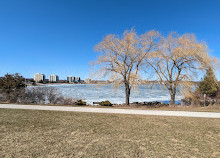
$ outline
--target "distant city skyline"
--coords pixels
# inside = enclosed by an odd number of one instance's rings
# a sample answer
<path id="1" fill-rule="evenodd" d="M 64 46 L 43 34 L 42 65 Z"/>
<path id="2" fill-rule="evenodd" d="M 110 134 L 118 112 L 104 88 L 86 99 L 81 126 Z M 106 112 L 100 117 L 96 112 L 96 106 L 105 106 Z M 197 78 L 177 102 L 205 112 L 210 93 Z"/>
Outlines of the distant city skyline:
<path id="1" fill-rule="evenodd" d="M 70 76 L 73 77 L 77 77 L 82 78 L 80 76 L 74 75 L 76 76 L 70 75 L 64 76 L 64 78 L 60 78 L 60 75 L 59 74 L 55 74 L 51 73 L 52 74 L 47 75 L 44 73 L 38 73 L 40 72 L 36 73 L 32 76 L 30 77 L 22 76 L 25 78 L 33 78 L 34 80 L 34 76 L 37 74 L 39 74 L 44 75 L 45 79 L 54 80 L 54 79 L 55 77 L 56 79 L 55 80 L 59 79 L 57 80 L 65 80 L 68 79 L 66 78 Z M 22 75 L 21 73 L 20 75 Z"/>
<path id="2" fill-rule="evenodd" d="M 33 79 L 35 80 L 39 80 L 37 81 L 48 79 L 50 81 L 59 81 L 60 79 L 59 75 L 55 74 L 52 74 L 48 75 L 48 76 L 43 73 L 35 73 L 34 76 L 30 77 L 28 77 L 22 76 L 25 78 Z M 60 80 L 68 80 L 68 77 L 74 78 L 71 80 L 71 82 L 77 80 L 77 81 L 82 79 L 80 78 L 82 77 L 76 76 L 69 76 L 71 75 L 67 76 L 64 78 Z"/>
<path id="3" fill-rule="evenodd" d="M 64 1 L 52 0 L 40 0 L 36 1 L 20 0 L 10 0 L 12 1 L 2 0 L 0 3 L 0 53 L 1 57 L 0 68 L 0 77 L 7 73 L 19 73 L 26 78 L 33 78 L 34 74 L 39 73 L 45 74 L 47 78 L 52 74 L 59 75 L 59 79 L 66 79 L 68 75 L 80 76 L 82 79 L 93 78 L 89 75 L 91 67 L 89 63 L 95 60 L 98 54 L 94 50 L 94 46 L 100 42 L 108 34 L 122 34 L 124 30 L 134 27 L 138 34 L 154 29 L 160 31 L 164 36 L 173 30 L 180 34 L 187 33 L 194 33 L 199 41 L 205 41 L 209 47 L 210 54 L 215 57 L 220 58 L 220 22 L 219 18 L 220 12 L 220 1 L 215 0 L 211 1 L 207 0 L 177 0 L 153 0 L 146 1 L 142 0 L 114 0 L 108 1 L 92 0 L 76 1 L 68 0 Z M 219 72 L 216 79 L 220 80 Z"/>

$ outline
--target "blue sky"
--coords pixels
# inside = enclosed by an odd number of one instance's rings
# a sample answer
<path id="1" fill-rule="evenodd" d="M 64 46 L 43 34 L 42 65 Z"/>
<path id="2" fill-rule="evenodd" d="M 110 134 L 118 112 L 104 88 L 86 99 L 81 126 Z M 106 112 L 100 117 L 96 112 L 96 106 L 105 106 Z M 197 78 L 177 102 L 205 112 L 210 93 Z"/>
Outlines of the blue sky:
<path id="1" fill-rule="evenodd" d="M 113 33 L 120 34 L 125 30 L 134 27 L 139 34 L 143 33 L 152 29 L 156 29 L 165 35 L 171 31 L 175 31 L 179 33 L 195 33 L 198 39 L 206 41 L 209 47 L 211 55 L 220 58 L 220 0 L 132 0 L 113 0 L 109 1 L 97 0 L 7 0 L 0 0 L 0 77 L 7 73 L 14 73 L 18 72 L 25 77 L 31 77 L 38 72 L 46 74 L 47 79 L 50 74 L 55 74 L 59 75 L 61 79 L 65 79 L 67 75 L 79 76 L 83 79 L 87 77 L 90 71 L 90 67 L 89 62 L 94 61 L 97 55 L 93 48 L 97 44 L 103 39 L 105 35 Z M 218 74 L 218 78 L 220 81 L 220 75 Z"/>

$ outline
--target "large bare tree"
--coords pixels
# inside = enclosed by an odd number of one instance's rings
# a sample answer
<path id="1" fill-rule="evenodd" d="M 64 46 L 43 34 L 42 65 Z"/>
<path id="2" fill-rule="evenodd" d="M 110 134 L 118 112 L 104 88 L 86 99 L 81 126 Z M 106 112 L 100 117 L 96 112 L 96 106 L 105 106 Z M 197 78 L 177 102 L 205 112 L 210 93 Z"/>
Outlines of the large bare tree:
<path id="1" fill-rule="evenodd" d="M 99 66 L 99 70 L 103 76 L 109 75 L 110 76 L 115 75 L 119 77 L 125 86 L 126 104 L 129 105 L 129 101 L 131 90 L 134 84 L 136 84 L 137 79 L 139 71 L 144 59 L 146 60 L 149 55 L 156 47 L 156 41 L 160 34 L 156 31 L 150 31 L 140 36 L 132 29 L 128 31 L 125 31 L 122 36 L 114 35 L 111 34 L 106 36 L 94 49 L 102 53 L 97 59 L 98 60 L 94 63 Z"/>
<path id="2" fill-rule="evenodd" d="M 170 33 L 166 38 L 162 37 L 158 45 L 157 50 L 153 54 L 151 60 L 146 59 L 146 63 L 151 66 L 157 76 L 159 81 L 169 90 L 171 99 L 169 104 L 174 105 L 175 103 L 175 98 L 178 86 L 183 85 L 189 83 L 186 81 L 191 81 L 197 79 L 198 73 L 210 66 L 211 66 L 212 59 L 209 55 L 207 49 L 207 45 L 202 42 L 198 42 L 193 34 L 187 34 L 179 35 L 176 33 Z"/>

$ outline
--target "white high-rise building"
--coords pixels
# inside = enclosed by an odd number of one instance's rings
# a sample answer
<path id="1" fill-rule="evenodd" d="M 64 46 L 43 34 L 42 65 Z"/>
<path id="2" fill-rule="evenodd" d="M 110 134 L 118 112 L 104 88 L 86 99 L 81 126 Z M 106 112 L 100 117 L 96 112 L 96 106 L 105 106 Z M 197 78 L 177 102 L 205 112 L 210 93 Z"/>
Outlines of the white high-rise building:
<path id="1" fill-rule="evenodd" d="M 53 75 L 50 75 L 49 81 L 51 82 L 55 82 L 59 81 L 59 79 L 58 75 L 51 74 Z"/>
<path id="2" fill-rule="evenodd" d="M 80 77 L 68 76 L 67 79 L 68 82 L 71 83 L 80 83 L 81 80 Z"/>
<path id="3" fill-rule="evenodd" d="M 75 82 L 80 82 L 81 81 L 80 77 L 75 77 Z"/>
<path id="4" fill-rule="evenodd" d="M 37 82 L 44 81 L 45 79 L 45 75 L 43 74 L 38 73 L 34 75 L 34 81 Z"/>
<path id="5" fill-rule="evenodd" d="M 67 79 L 68 82 L 71 83 L 75 81 L 75 77 L 71 76 L 68 76 Z"/>

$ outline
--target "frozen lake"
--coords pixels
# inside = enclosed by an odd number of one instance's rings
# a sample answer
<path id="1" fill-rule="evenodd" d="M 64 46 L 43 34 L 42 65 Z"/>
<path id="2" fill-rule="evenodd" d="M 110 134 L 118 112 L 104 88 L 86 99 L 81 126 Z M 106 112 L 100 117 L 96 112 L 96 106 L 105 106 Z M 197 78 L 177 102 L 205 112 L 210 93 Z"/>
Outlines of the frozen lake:
<path id="1" fill-rule="evenodd" d="M 87 102 L 87 103 L 92 104 L 92 102 L 98 102 L 100 101 L 109 100 L 110 102 L 118 104 L 125 103 L 125 97 L 124 86 L 122 85 L 119 87 L 115 87 L 114 85 L 108 84 L 109 85 L 101 84 L 60 84 L 58 85 L 54 84 L 48 85 L 41 85 L 44 87 L 52 87 L 54 88 L 65 97 L 72 97 L 76 99 L 82 99 Z M 130 102 L 142 102 L 146 101 L 147 102 L 154 101 L 169 102 L 170 98 L 170 96 L 168 90 L 164 88 L 165 87 L 160 85 L 154 84 L 156 85 L 147 84 L 149 85 L 140 85 L 134 88 L 131 93 Z M 182 97 L 181 94 L 177 94 L 176 99 L 177 103 L 179 102 Z"/>

